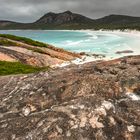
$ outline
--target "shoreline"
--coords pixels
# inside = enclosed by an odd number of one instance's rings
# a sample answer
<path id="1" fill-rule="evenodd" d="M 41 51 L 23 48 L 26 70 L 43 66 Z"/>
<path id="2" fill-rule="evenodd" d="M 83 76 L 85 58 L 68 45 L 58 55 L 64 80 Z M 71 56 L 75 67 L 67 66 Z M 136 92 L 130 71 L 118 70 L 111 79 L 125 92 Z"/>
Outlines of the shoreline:
<path id="1" fill-rule="evenodd" d="M 100 58 L 95 58 L 95 56 L 91 56 L 83 55 L 82 59 L 80 59 L 78 58 L 70 62 L 65 62 L 59 65 L 56 65 L 56 67 L 64 67 L 70 65 L 70 64 L 74 64 L 79 65 L 91 62 L 102 61 L 108 61 L 117 59 L 129 56 L 135 56 L 140 55 L 140 49 L 132 48 L 136 50 L 135 51 L 133 50 L 126 50 L 120 51 L 121 53 L 116 57 L 111 57 L 107 56 Z M 115 34 L 120 35 L 120 34 L 125 36 L 134 37 L 134 38 L 136 37 L 140 38 L 140 31 L 134 30 L 127 30 L 123 31 L 119 30 L 101 30 L 95 31 L 97 30 L 73 30 L 75 31 L 86 32 L 90 33 L 90 32 L 94 33 L 92 32 L 100 32 L 98 33 L 102 32 Z M 124 51 L 134 51 L 130 53 L 127 53 Z M 96 54 L 100 56 L 101 55 L 103 54 Z M 70 30 L 65 30 L 68 31 L 72 31 Z M 125 52 L 123 54 L 123 51 Z M 139 44 L 134 44 L 137 45 Z"/>
<path id="2" fill-rule="evenodd" d="M 57 29 L 59 30 L 55 29 L 44 29 L 46 30 L 37 29 L 33 30 L 35 29 L 10 29 L 4 30 L 0 29 L 0 31 L 88 31 L 103 32 L 115 32 L 130 33 L 139 33 L 140 35 L 140 30 L 133 30 L 127 29 L 123 30 L 119 29 L 113 30 L 102 29 L 98 30 L 90 29 L 81 29 L 75 30 L 73 29 L 69 30 L 65 29 L 67 30 L 63 29 L 65 30 L 61 29 L 63 30 Z"/>
<path id="3" fill-rule="evenodd" d="M 69 62 L 65 62 L 61 64 L 57 64 L 52 66 L 52 68 L 60 68 L 68 66 L 73 64 L 78 65 L 87 64 L 85 63 L 96 62 L 100 61 L 104 62 L 102 61 L 107 62 L 113 60 L 122 59 L 120 58 L 128 57 L 139 56 L 140 54 L 138 55 L 130 55 L 122 56 L 114 58 L 108 58 L 110 57 L 102 58 L 97 58 L 91 57 L 83 56 L 83 59 L 78 58 L 74 60 Z M 85 58 L 87 60 L 82 60 Z"/>

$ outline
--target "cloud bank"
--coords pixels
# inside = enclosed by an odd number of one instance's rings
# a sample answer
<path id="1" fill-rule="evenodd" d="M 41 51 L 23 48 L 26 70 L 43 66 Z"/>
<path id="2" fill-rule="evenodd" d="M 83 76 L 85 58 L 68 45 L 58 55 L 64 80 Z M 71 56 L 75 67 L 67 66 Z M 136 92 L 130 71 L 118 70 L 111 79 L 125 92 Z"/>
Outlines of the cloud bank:
<path id="1" fill-rule="evenodd" d="M 119 14 L 135 16 L 140 16 L 140 0 L 132 0 L 134 1 L 128 0 L 0 0 L 0 20 L 9 20 L 23 22 L 31 22 L 36 20 L 46 13 L 51 12 L 62 12 L 68 10 L 69 10 L 76 13 L 82 14 L 91 18 L 95 18 L 94 19 L 98 18 L 111 14 Z"/>

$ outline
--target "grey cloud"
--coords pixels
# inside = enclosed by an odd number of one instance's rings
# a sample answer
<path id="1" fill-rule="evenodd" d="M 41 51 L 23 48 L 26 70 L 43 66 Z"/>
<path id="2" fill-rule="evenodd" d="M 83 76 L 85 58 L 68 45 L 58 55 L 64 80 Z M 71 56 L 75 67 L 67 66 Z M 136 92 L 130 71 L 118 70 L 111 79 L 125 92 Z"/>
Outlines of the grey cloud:
<path id="1" fill-rule="evenodd" d="M 0 19 L 3 20 L 11 20 L 25 22 L 31 22 L 36 20 L 44 14 L 51 11 L 52 12 L 62 12 L 66 10 L 70 10 L 73 12 L 79 13 L 92 18 L 96 18 L 104 16 L 110 14 L 122 14 L 136 16 L 140 16 L 140 0 L 132 0 L 134 1 L 128 0 L 0 0 Z"/>

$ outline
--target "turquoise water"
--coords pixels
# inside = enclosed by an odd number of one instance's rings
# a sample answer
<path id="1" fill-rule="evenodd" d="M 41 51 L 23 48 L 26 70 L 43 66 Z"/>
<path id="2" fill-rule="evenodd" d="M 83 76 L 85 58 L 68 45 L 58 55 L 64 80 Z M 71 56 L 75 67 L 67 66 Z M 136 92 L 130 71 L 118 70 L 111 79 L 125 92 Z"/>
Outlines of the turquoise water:
<path id="1" fill-rule="evenodd" d="M 45 42 L 46 42 L 53 45 L 57 47 L 63 48 L 70 51 L 79 52 L 85 52 L 90 53 L 103 54 L 107 56 L 116 56 L 115 52 L 120 51 L 127 50 L 131 50 L 135 51 L 133 47 L 136 42 L 138 41 L 140 42 L 138 38 L 130 35 L 118 34 L 112 32 L 108 33 L 110 32 L 91 31 L 70 31 L 42 30 L 35 30 L 37 31 L 29 30 L 9 30 L 7 31 L 1 30 L 0 33 L 12 34 L 15 35 L 27 37 L 38 41 Z"/>

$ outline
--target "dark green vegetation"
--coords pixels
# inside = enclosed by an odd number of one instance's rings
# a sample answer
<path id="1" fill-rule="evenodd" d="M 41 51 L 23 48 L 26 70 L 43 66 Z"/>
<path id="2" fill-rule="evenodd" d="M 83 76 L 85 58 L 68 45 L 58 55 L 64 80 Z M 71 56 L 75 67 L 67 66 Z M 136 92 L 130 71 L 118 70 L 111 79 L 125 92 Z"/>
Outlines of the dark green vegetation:
<path id="1" fill-rule="evenodd" d="M 23 64 L 19 62 L 12 62 L 0 61 L 0 75 L 4 75 L 19 74 L 23 74 L 34 73 L 39 71 L 48 70 L 48 67 L 41 68 L 37 67 L 35 67 Z"/>
<path id="2" fill-rule="evenodd" d="M 32 50 L 33 52 L 37 52 L 41 54 L 46 54 L 44 51 L 38 48 L 28 48 L 28 50 Z"/>
<path id="3" fill-rule="evenodd" d="M 48 47 L 48 45 L 44 43 L 36 41 L 33 40 L 25 37 L 21 37 L 13 35 L 7 34 L 0 34 L 0 38 L 1 36 L 0 41 L 0 45 L 5 46 L 17 46 L 21 47 L 21 45 L 13 41 L 17 41 L 28 44 L 29 45 L 40 47 Z M 38 48 L 34 47 L 35 48 L 29 47 L 26 49 L 31 50 L 34 52 L 37 52 L 42 54 L 46 54 L 44 51 Z"/>
<path id="4" fill-rule="evenodd" d="M 121 15 L 108 15 L 110 16 L 106 16 L 102 18 L 95 20 L 96 26 L 95 24 L 95 29 L 111 29 L 109 30 L 120 29 L 122 30 L 127 29 L 133 29 L 140 30 L 140 17 L 136 17 Z"/>
<path id="5" fill-rule="evenodd" d="M 140 30 L 140 17 L 136 17 L 121 15 L 112 15 L 106 16 L 102 18 L 94 20 L 84 16 L 70 12 L 71 11 L 67 11 L 63 13 L 57 13 L 59 14 L 54 13 L 50 13 L 46 14 L 38 20 L 36 22 L 30 23 L 20 23 L 8 21 L 0 21 L 0 29 L 43 29 L 41 30 L 50 29 L 90 29 L 98 30 L 101 29 L 107 29 L 111 30 L 118 29 L 124 30 L 125 29 L 133 29 Z"/>
<path id="6" fill-rule="evenodd" d="M 48 45 L 44 43 L 36 41 L 33 40 L 25 37 L 21 37 L 7 34 L 0 34 L 0 38 L 1 37 L 13 40 L 22 42 L 33 46 L 43 47 L 47 47 Z M 10 43 L 12 42 L 8 41 L 7 40 L 7 45 L 9 43 L 10 46 L 11 44 Z M 5 44 L 6 44 L 6 43 L 5 42 Z"/>
<path id="7" fill-rule="evenodd" d="M 0 39 L 0 45 L 7 46 L 17 46 L 17 43 L 4 39 Z"/>
<path id="8" fill-rule="evenodd" d="M 0 45 L 5 46 L 17 46 L 21 47 L 21 45 L 13 41 L 19 41 L 23 43 L 25 43 L 29 45 L 40 47 L 47 47 L 47 44 L 36 41 L 33 40 L 28 38 L 16 36 L 8 34 L 0 34 L 0 38 L 1 36 L 0 41 Z M 44 51 L 38 48 L 34 47 L 34 48 L 29 47 L 26 49 L 31 50 L 34 52 L 37 52 L 42 54 L 46 54 Z M 6 40 L 9 39 L 11 40 Z"/>

